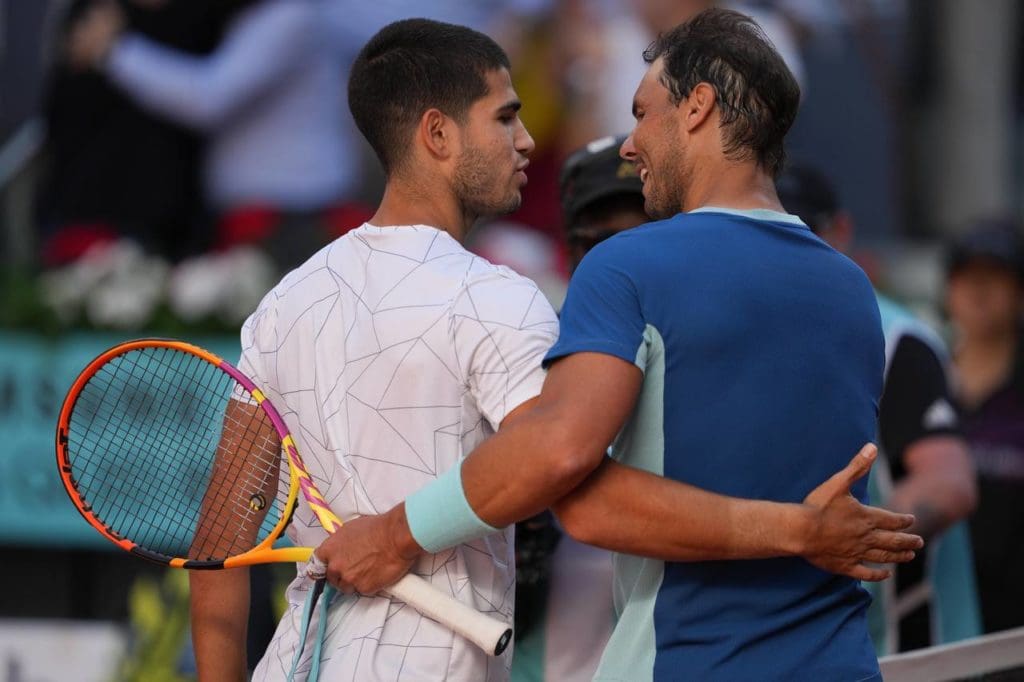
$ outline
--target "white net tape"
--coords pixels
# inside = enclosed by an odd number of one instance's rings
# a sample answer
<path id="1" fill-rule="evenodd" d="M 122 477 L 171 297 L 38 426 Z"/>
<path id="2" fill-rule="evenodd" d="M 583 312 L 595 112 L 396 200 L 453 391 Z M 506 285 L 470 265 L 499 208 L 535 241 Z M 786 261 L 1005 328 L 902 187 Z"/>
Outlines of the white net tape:
<path id="1" fill-rule="evenodd" d="M 954 680 L 990 680 L 995 681 L 1024 680 L 1024 627 L 967 640 L 891 656 L 880 659 L 881 672 L 886 682 L 940 682 Z"/>

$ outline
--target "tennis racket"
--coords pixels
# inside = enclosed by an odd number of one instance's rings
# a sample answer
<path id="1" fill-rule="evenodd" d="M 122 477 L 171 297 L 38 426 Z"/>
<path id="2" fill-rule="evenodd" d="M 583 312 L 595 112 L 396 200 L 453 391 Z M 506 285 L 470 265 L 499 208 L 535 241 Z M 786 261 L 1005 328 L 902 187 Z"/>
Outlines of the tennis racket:
<path id="1" fill-rule="evenodd" d="M 332 533 L 343 524 L 331 510 L 306 469 L 283 419 L 252 381 L 228 363 L 199 347 L 173 340 L 145 339 L 118 344 L 92 361 L 76 379 L 63 403 L 57 429 L 56 444 L 59 472 L 66 491 L 84 518 L 102 535 L 131 554 L 172 567 L 191 569 L 219 569 L 274 562 L 305 562 L 311 558 L 312 547 L 273 547 L 290 521 L 300 491 L 325 530 Z M 409 574 L 385 591 L 496 656 L 503 652 L 513 635 L 510 627 L 442 593 L 420 577 Z"/>

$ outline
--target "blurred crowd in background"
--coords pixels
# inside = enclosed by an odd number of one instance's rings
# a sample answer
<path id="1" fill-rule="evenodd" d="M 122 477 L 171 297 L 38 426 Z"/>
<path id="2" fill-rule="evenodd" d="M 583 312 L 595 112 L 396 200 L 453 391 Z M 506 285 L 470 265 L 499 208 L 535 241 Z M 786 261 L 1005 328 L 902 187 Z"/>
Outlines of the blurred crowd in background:
<path id="1" fill-rule="evenodd" d="M 350 118 L 346 101 L 347 68 L 365 41 L 389 21 L 417 15 L 468 25 L 493 35 L 510 55 L 524 122 L 536 142 L 523 203 L 517 213 L 480 225 L 470 237 L 470 249 L 536 280 L 558 309 L 575 259 L 609 230 L 575 229 L 559 179 L 567 157 L 593 140 L 630 132 L 632 94 L 646 67 L 640 54 L 656 35 L 715 3 L 709 0 L 253 0 L 0 0 L 0 232 L 4 270 L 0 314 L 5 329 L 51 336 L 73 330 L 114 330 L 123 336 L 212 330 L 231 335 L 282 273 L 369 217 L 383 185 L 383 175 Z M 933 437 L 954 436 L 970 460 L 934 460 L 968 490 L 937 531 L 967 522 L 980 608 L 972 617 L 980 633 L 1024 625 L 1024 368 L 1019 340 L 1024 289 L 1024 250 L 1019 222 L 1024 206 L 1023 11 L 1011 0 L 749 0 L 719 3 L 754 16 L 777 47 L 803 88 L 801 111 L 787 141 L 790 160 L 815 172 L 798 180 L 791 211 L 829 224 L 831 242 L 863 266 L 880 291 L 903 304 L 932 329 L 955 416 L 932 408 Z M 538 519 L 531 547 L 547 558 L 558 541 Z M 540 569 L 522 585 L 551 583 L 551 570 Z M 0 616 L 65 614 L 57 607 L 40 614 L 23 608 Z"/>
<path id="2" fill-rule="evenodd" d="M 381 189 L 382 176 L 346 111 L 346 68 L 367 38 L 388 21 L 419 13 L 481 29 L 497 37 L 511 56 L 516 87 L 526 104 L 521 115 L 537 143 L 523 207 L 497 229 L 522 233 L 535 247 L 518 246 L 538 260 L 522 266 L 567 275 L 557 188 L 558 167 L 571 151 L 596 138 L 630 131 L 630 97 L 645 67 L 639 55 L 655 35 L 714 2 L 710 0 L 528 0 L 416 3 L 395 0 L 367 3 L 339 0 L 278 1 L 70 0 L 20 4 L 5 0 L 0 18 L 5 31 L 0 139 L 7 140 L 0 166 L 0 186 L 32 187 L 4 203 L 6 261 L 44 275 L 42 296 L 63 323 L 132 328 L 145 324 L 163 303 L 187 320 L 221 316 L 236 323 L 276 273 L 300 262 L 313 248 L 363 222 Z M 935 248 L 976 219 L 1014 217 L 1020 212 L 1020 175 L 1019 11 L 1007 0 L 973 4 L 900 0 L 745 0 L 725 4 L 752 15 L 767 32 L 803 87 L 802 111 L 789 137 L 789 157 L 824 169 L 859 229 L 854 255 L 876 280 L 924 308 L 938 301 L 941 279 Z M 104 284 L 116 268 L 133 296 L 118 296 Z"/>

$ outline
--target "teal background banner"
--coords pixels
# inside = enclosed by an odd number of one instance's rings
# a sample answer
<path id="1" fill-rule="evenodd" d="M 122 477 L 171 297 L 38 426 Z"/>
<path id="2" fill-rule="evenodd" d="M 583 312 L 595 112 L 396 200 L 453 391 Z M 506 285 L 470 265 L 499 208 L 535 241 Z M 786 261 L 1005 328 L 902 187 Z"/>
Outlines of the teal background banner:
<path id="1" fill-rule="evenodd" d="M 50 337 L 28 333 L 0 332 L 0 544 L 95 548 L 115 548 L 91 528 L 68 499 L 57 472 L 55 446 L 56 421 L 66 392 L 81 370 L 105 349 L 127 339 L 116 334 L 86 332 Z M 206 336 L 181 339 L 203 347 L 234 364 L 240 351 L 237 336 Z"/>

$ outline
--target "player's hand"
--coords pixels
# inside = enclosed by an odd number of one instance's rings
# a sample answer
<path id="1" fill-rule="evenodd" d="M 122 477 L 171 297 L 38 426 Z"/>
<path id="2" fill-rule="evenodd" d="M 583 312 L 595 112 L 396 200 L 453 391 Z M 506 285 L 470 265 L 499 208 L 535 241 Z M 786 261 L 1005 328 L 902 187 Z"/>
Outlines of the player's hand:
<path id="1" fill-rule="evenodd" d="M 360 517 L 348 521 L 317 548 L 314 553 L 326 566 L 326 580 L 344 593 L 374 594 L 392 585 L 408 573 L 420 552 L 410 551 L 408 543 L 402 532 L 408 533 L 408 527 L 405 523 L 404 505 L 400 505 L 385 514 Z"/>
<path id="2" fill-rule="evenodd" d="M 850 493 L 853 484 L 868 473 L 877 455 L 877 447 L 868 443 L 853 459 L 848 466 L 811 492 L 803 502 L 811 509 L 813 521 L 802 556 L 816 566 L 830 572 L 868 581 L 879 581 L 890 577 L 892 571 L 867 564 L 903 563 L 912 560 L 924 543 L 919 536 L 902 532 L 913 524 L 914 517 L 860 504 Z"/>

